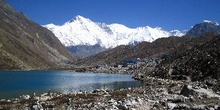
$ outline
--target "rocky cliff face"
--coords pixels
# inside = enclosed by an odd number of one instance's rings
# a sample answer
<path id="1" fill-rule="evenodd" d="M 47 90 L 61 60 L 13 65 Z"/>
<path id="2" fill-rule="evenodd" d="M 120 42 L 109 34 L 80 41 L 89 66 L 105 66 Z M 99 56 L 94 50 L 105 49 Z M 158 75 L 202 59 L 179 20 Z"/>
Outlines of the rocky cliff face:
<path id="1" fill-rule="evenodd" d="M 73 57 L 67 50 L 54 35 L 54 34 L 45 28 L 33 22 L 29 19 L 22 13 L 17 11 L 14 9 L 8 4 L 3 0 L 1 0 L 0 3 L 0 58 L 1 60 L 0 65 L 0 69 L 45 69 L 58 67 L 66 62 L 74 59 Z"/>

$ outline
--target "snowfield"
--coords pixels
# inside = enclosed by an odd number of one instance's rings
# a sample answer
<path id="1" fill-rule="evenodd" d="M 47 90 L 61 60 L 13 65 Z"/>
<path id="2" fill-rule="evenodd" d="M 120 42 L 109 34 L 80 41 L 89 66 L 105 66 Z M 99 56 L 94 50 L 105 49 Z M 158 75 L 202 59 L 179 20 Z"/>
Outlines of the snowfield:
<path id="1" fill-rule="evenodd" d="M 177 30 L 170 31 L 170 32 L 166 31 L 159 27 L 153 28 L 148 26 L 142 27 L 133 28 L 129 28 L 121 24 L 110 24 L 100 23 L 94 22 L 87 18 L 85 18 L 81 16 L 76 16 L 75 18 L 67 22 L 60 26 L 58 25 L 52 24 L 42 25 L 53 32 L 63 44 L 67 47 L 71 46 L 84 45 L 89 45 L 89 46 L 98 44 L 103 47 L 106 48 L 113 48 L 120 45 L 124 45 L 135 44 L 135 43 L 144 41 L 151 42 L 157 39 L 162 37 L 177 36 L 182 36 L 185 34 Z"/>

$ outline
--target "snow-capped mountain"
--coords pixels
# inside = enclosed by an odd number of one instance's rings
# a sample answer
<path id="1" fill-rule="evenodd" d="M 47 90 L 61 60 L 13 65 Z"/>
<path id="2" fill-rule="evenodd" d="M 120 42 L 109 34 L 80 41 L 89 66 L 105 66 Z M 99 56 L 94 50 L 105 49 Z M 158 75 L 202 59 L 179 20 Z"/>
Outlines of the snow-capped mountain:
<path id="1" fill-rule="evenodd" d="M 44 27 L 45 27 L 52 31 L 58 38 L 66 47 L 84 45 L 91 46 L 95 45 L 99 45 L 104 48 L 112 48 L 120 45 L 124 45 L 133 44 L 138 42 L 145 41 L 151 42 L 157 39 L 162 37 L 177 36 L 182 36 L 185 34 L 177 30 L 175 30 L 170 32 L 166 31 L 161 28 L 158 27 L 154 28 L 147 26 L 145 27 L 129 28 L 121 24 L 110 24 L 100 23 L 94 22 L 87 18 L 85 18 L 81 16 L 76 16 L 75 18 L 69 21 L 62 25 L 61 26 L 52 24 L 44 25 Z"/>
<path id="2" fill-rule="evenodd" d="M 200 36 L 206 33 L 211 32 L 217 35 L 219 35 L 220 33 L 220 25 L 216 22 L 211 21 L 207 20 L 205 20 L 201 23 L 199 23 L 193 26 L 186 34 L 186 35 L 191 36 Z"/>
<path id="3" fill-rule="evenodd" d="M 218 26 L 220 25 L 216 22 L 215 22 L 208 20 L 203 20 L 203 23 L 208 23 L 213 24 L 217 26 Z"/>

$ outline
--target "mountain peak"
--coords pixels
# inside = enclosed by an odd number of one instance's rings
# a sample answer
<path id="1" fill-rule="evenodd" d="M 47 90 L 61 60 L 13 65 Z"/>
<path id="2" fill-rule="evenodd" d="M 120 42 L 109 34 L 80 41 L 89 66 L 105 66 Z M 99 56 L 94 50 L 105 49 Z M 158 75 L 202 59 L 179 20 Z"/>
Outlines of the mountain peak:
<path id="1" fill-rule="evenodd" d="M 203 23 L 208 23 L 213 24 L 217 26 L 219 26 L 219 24 L 218 23 L 214 21 L 215 22 L 208 20 L 203 20 Z"/>
<path id="2" fill-rule="evenodd" d="M 209 20 L 205 20 L 201 23 L 199 23 L 193 26 L 186 34 L 186 35 L 193 36 L 200 36 L 206 33 L 211 32 L 218 35 L 219 33 L 220 35 L 220 27 L 218 23 L 217 22 L 213 22 Z"/>
<path id="3" fill-rule="evenodd" d="M 153 28 L 149 26 L 133 28 L 130 28 L 124 25 L 116 23 L 112 24 L 99 23 L 91 21 L 91 20 L 82 16 L 78 15 L 68 22 L 60 26 L 54 26 L 50 24 L 47 26 L 48 25 L 43 26 L 45 27 L 52 31 L 60 40 L 64 45 L 68 47 L 68 46 L 87 45 L 96 45 L 96 44 L 100 45 L 105 48 L 112 48 L 121 45 L 127 45 L 131 43 L 132 42 L 140 42 L 144 41 L 151 42 L 159 38 L 164 37 L 168 37 L 174 35 L 170 32 L 166 31 L 159 27 Z M 175 35 L 178 35 L 176 31 Z M 180 35 L 181 32 L 178 33 Z M 183 35 L 182 33 L 181 36 Z"/>
<path id="4" fill-rule="evenodd" d="M 89 19 L 84 17 L 80 15 L 78 15 L 76 16 L 71 20 L 70 19 L 69 23 L 76 21 L 81 21 L 79 22 L 88 21 L 92 21 L 90 20 Z"/>
<path id="5" fill-rule="evenodd" d="M 94 22 L 87 18 L 83 17 L 79 15 L 75 17 L 75 18 L 68 22 L 60 26 L 54 26 L 50 24 L 49 25 L 49 26 L 45 25 L 44 27 L 45 27 L 52 31 L 58 38 L 66 47 L 83 46 L 91 46 L 98 45 L 105 49 L 109 48 L 113 48 L 120 45 L 128 45 L 144 41 L 151 42 L 159 38 L 164 37 L 168 37 L 173 35 L 173 33 L 166 31 L 161 28 L 157 27 L 158 28 L 153 28 L 149 26 L 133 28 L 130 28 L 124 25 L 116 23 L 112 24 L 109 24 Z M 182 36 L 184 34 L 180 34 L 181 32 L 177 33 L 176 31 L 175 35 L 178 35 L 177 34 Z"/>
<path id="6" fill-rule="evenodd" d="M 74 18 L 77 20 L 78 20 L 87 19 L 83 17 L 84 16 L 78 15 Z"/>
<path id="7" fill-rule="evenodd" d="M 208 20 L 203 20 L 204 23 L 214 23 L 212 21 Z"/>

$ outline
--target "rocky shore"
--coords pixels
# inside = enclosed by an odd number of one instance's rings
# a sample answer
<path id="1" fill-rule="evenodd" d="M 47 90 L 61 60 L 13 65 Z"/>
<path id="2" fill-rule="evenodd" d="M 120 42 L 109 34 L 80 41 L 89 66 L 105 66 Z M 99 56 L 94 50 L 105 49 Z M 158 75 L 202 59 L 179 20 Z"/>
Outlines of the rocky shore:
<path id="1" fill-rule="evenodd" d="M 117 73 L 121 73 L 125 74 L 129 73 L 134 75 L 134 79 L 141 80 L 143 81 L 144 85 L 140 87 L 129 88 L 119 89 L 118 90 L 102 89 L 95 90 L 90 93 L 83 91 L 75 93 L 66 94 L 50 93 L 44 93 L 38 96 L 34 95 L 24 95 L 19 98 L 7 100 L 3 99 L 0 100 L 0 110 L 101 110 L 141 110 L 166 110 L 164 109 L 173 110 L 179 109 L 190 110 L 220 110 L 220 85 L 219 80 L 210 77 L 206 77 L 200 81 L 192 81 L 190 76 L 183 76 L 176 74 L 174 78 L 172 77 L 164 77 L 160 78 L 152 75 L 151 73 L 154 73 L 156 66 L 166 60 L 159 60 L 157 59 L 146 62 L 140 62 L 130 66 L 124 67 L 112 67 L 104 66 L 106 67 L 84 70 L 87 71 L 100 72 Z"/>
<path id="2" fill-rule="evenodd" d="M 19 98 L 7 100 L 1 98 L 0 105 L 0 110 L 70 110 L 74 109 L 85 110 L 101 110 L 99 109 L 108 110 L 115 110 L 119 109 L 124 110 L 146 110 L 153 109 L 151 110 L 166 109 L 172 110 L 175 109 L 182 109 L 205 110 L 220 110 L 220 91 L 213 91 L 210 86 L 201 82 L 188 82 L 183 80 L 177 81 L 167 79 L 163 79 L 151 77 L 146 77 L 145 85 L 141 87 L 130 88 L 115 90 L 102 89 L 94 90 L 92 93 L 82 92 L 66 94 L 50 93 L 44 93 L 37 97 L 34 93 L 32 96 L 28 95 L 24 95 Z"/>

